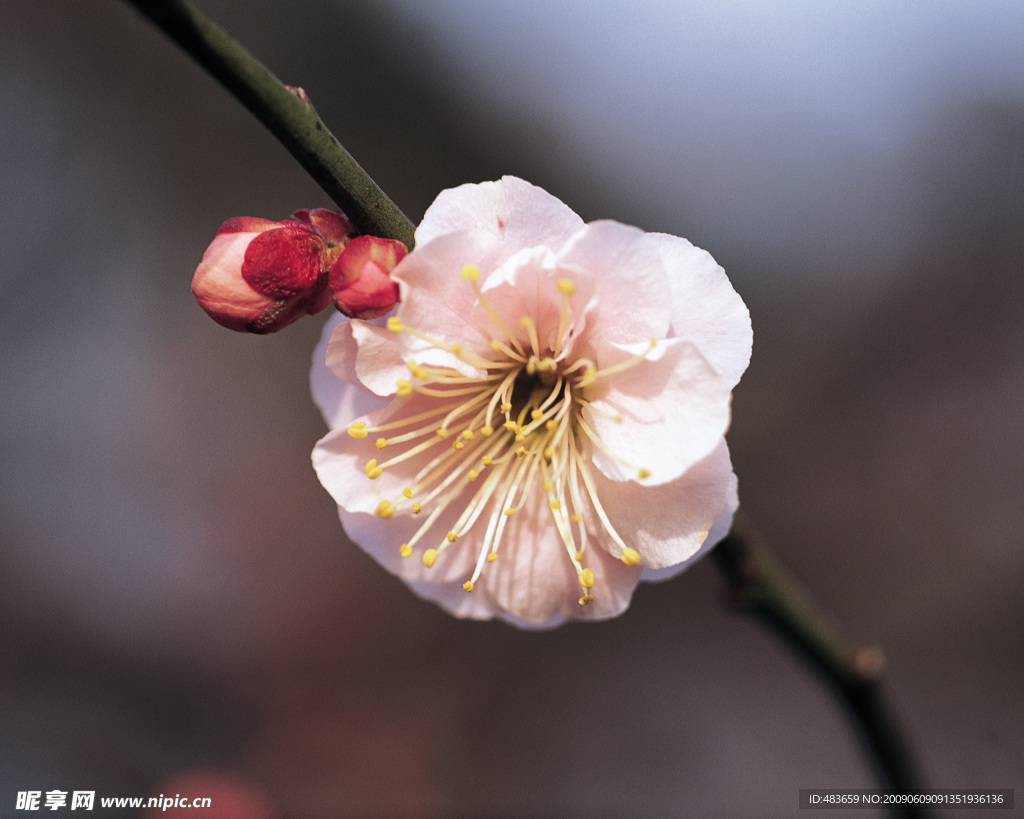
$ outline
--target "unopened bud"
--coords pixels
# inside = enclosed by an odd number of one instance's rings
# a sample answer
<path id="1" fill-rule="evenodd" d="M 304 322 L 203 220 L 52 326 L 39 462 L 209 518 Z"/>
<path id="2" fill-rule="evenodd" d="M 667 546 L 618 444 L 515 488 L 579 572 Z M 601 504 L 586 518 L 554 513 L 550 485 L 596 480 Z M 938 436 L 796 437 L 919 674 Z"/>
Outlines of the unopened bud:
<path id="1" fill-rule="evenodd" d="M 201 307 L 217 322 L 233 330 L 263 334 L 277 331 L 301 316 L 318 312 L 330 303 L 331 293 L 328 287 L 328 270 L 340 254 L 352 226 L 342 214 L 319 210 L 295 212 L 296 219 L 277 222 L 254 217 L 235 217 L 225 222 L 206 251 L 193 277 L 192 291 Z"/>
<path id="2" fill-rule="evenodd" d="M 400 298 L 398 284 L 390 278 L 390 273 L 408 253 L 406 246 L 398 241 L 368 236 L 359 236 L 349 242 L 330 270 L 329 284 L 335 304 L 342 313 L 351 318 L 370 319 L 380 317 L 391 311 Z"/>

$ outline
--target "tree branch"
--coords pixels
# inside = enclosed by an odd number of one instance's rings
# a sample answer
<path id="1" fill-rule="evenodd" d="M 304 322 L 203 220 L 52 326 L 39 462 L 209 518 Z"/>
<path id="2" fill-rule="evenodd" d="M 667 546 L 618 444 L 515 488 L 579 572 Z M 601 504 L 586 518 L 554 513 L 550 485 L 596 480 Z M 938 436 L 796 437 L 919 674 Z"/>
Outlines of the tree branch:
<path id="1" fill-rule="evenodd" d="M 414 244 L 414 226 L 341 145 L 323 123 L 303 92 L 286 86 L 228 34 L 184 0 L 127 0 L 200 64 L 269 129 L 352 221 L 358 232 L 402 241 L 410 250 Z"/>
<path id="2" fill-rule="evenodd" d="M 736 607 L 761 618 L 817 670 L 845 704 L 871 754 L 872 761 L 888 787 L 895 793 L 915 793 L 927 788 L 912 748 L 886 695 L 882 684 L 883 656 L 878 648 L 851 644 L 817 611 L 807 594 L 772 555 L 760 535 L 743 515 L 738 513 L 729 534 L 710 554 L 725 579 L 729 602 Z M 931 815 L 927 809 L 918 805 L 904 805 L 899 807 L 905 816 L 922 817 Z"/>

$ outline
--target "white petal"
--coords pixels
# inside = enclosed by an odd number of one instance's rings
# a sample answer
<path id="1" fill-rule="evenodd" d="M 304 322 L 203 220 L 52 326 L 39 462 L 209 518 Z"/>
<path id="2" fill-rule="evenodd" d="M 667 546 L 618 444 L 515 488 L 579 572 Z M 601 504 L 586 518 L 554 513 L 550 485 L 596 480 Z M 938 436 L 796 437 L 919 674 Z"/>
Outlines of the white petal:
<path id="1" fill-rule="evenodd" d="M 618 481 L 637 480 L 639 468 L 649 470 L 650 475 L 642 481 L 646 486 L 672 481 L 713 450 L 728 427 L 730 419 L 730 393 L 721 378 L 688 341 L 670 339 L 661 341 L 638 364 L 598 380 L 584 392 L 592 406 L 583 408 L 584 419 L 607 450 L 594 447 L 593 462 L 604 475 Z M 600 347 L 599 371 L 644 351 L 643 344 L 626 347 L 606 344 Z"/>
<path id="2" fill-rule="evenodd" d="M 647 234 L 648 240 L 658 248 L 668 276 L 672 307 L 672 330 L 675 337 L 692 341 L 708 361 L 721 375 L 730 389 L 736 385 L 749 363 L 751 353 L 752 333 L 749 310 L 732 286 L 724 271 L 706 251 L 695 247 L 685 239 L 664 234 Z"/>
<path id="3" fill-rule="evenodd" d="M 515 177 L 505 176 L 500 181 L 464 185 L 441 192 L 426 212 L 416 232 L 417 248 L 442 235 L 461 230 L 480 230 L 490 233 L 513 251 L 528 247 L 544 246 L 558 250 L 569 237 L 583 226 L 582 220 L 565 204 L 542 189 Z"/>
<path id="4" fill-rule="evenodd" d="M 597 221 L 589 224 L 571 238 L 559 256 L 560 268 L 584 271 L 593 277 L 598 308 L 594 324 L 603 339 L 618 343 L 632 343 L 666 336 L 671 321 L 671 307 L 667 278 L 657 246 L 647 241 L 644 233 L 636 228 L 611 221 Z"/>
<path id="5" fill-rule="evenodd" d="M 613 526 L 626 543 L 640 553 L 645 568 L 657 570 L 681 566 L 693 561 L 705 548 L 710 548 L 711 532 L 717 522 L 724 517 L 730 518 L 736 506 L 735 478 L 726 442 L 723 437 L 712 453 L 694 465 L 677 479 L 660 485 L 647 487 L 631 482 L 615 482 L 597 473 L 594 477 L 601 502 Z"/>

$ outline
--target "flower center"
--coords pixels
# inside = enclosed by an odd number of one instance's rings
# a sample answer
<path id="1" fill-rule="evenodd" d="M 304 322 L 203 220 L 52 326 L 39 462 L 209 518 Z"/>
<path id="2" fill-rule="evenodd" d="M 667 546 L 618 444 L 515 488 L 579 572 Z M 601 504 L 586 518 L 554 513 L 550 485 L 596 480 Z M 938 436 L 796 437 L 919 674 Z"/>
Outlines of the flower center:
<path id="1" fill-rule="evenodd" d="M 589 456 L 594 446 L 625 465 L 625 461 L 609 452 L 582 416 L 583 407 L 599 412 L 586 398 L 590 387 L 602 379 L 642 362 L 647 352 L 600 371 L 589 358 L 568 358 L 570 299 L 576 286 L 564 277 L 556 285 L 561 297 L 561 311 L 554 349 L 542 348 L 533 317 L 522 316 L 516 334 L 502 321 L 478 286 L 479 270 L 471 264 L 461 271 L 496 329 L 487 357 L 429 336 L 393 317 L 386 322 L 390 332 L 412 334 L 433 348 L 445 351 L 475 372 L 470 376 L 456 368 L 408 361 L 411 378 L 398 380 L 396 393 L 418 411 L 393 414 L 394 419 L 372 428 L 362 421 L 351 424 L 347 433 L 358 440 L 373 437 L 379 456 L 366 461 L 365 474 L 371 481 L 400 464 L 411 476 L 398 498 L 381 501 L 375 514 L 386 521 L 409 505 L 414 516 L 426 512 L 425 519 L 409 540 L 400 546 L 400 555 L 408 558 L 426 540 L 421 559 L 429 569 L 467 532 L 483 530 L 473 571 L 462 587 L 470 593 L 488 563 L 497 559 L 506 523 L 539 491 L 544 495 L 554 525 L 577 574 L 582 592 L 580 605 L 592 603 L 595 575 L 587 566 L 588 524 L 606 532 L 611 548 L 627 566 L 640 566 L 641 556 L 618 536 L 598 498 Z M 454 524 L 443 536 L 430 535 L 442 515 L 461 506 Z M 651 473 L 642 468 L 636 471 L 641 480 Z"/>

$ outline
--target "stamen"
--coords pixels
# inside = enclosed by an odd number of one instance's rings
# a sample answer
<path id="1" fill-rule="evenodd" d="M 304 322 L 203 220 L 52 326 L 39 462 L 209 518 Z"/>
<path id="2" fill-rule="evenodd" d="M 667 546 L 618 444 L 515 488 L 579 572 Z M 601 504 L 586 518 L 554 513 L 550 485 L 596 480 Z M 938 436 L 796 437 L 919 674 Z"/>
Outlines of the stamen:
<path id="1" fill-rule="evenodd" d="M 562 347 L 566 332 L 568 322 L 569 308 L 569 298 L 575 291 L 575 284 L 569 279 L 563 278 L 558 280 L 557 287 L 562 295 L 562 299 L 559 323 L 559 327 L 556 339 L 556 344 L 554 355 L 556 359 L 560 357 L 562 352 Z"/>
<path id="2" fill-rule="evenodd" d="M 519 321 L 520 325 L 527 330 L 534 355 L 539 357 L 541 353 L 540 346 L 534 322 L 530 316 L 522 316 Z"/>

